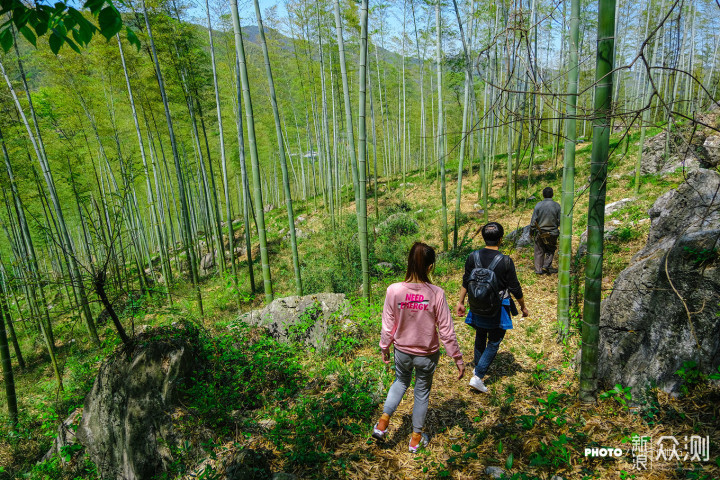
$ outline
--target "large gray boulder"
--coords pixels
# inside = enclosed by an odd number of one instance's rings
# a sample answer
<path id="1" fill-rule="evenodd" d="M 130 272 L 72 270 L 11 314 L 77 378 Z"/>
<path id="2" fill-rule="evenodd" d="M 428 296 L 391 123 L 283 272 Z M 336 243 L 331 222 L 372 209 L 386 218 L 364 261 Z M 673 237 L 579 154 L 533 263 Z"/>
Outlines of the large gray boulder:
<path id="1" fill-rule="evenodd" d="M 720 363 L 720 318 L 718 312 L 720 301 L 720 265 L 717 252 L 720 235 L 720 175 L 712 171 L 700 170 L 690 175 L 686 183 L 659 198 L 650 211 L 652 221 L 647 246 L 634 257 L 629 267 L 620 274 L 609 297 L 603 301 L 601 310 L 598 361 L 598 376 L 602 388 L 610 388 L 616 384 L 631 387 L 634 398 L 641 398 L 647 386 L 654 385 L 667 392 L 676 392 L 683 380 L 674 373 L 687 361 L 695 361 L 703 373 L 714 373 Z"/>
<path id="2" fill-rule="evenodd" d="M 707 137 L 702 145 L 707 153 L 708 162 L 710 166 L 715 167 L 720 163 L 720 134 L 716 134 Z"/>
<path id="3" fill-rule="evenodd" d="M 604 214 L 607 217 L 621 210 L 632 203 L 636 200 L 634 196 L 633 198 L 624 198 L 615 202 L 610 203 L 605 206 Z"/>
<path id="4" fill-rule="evenodd" d="M 239 322 L 266 328 L 273 338 L 283 342 L 298 341 L 320 350 L 328 349 L 330 340 L 329 335 L 331 325 L 335 322 L 342 322 L 349 310 L 349 303 L 344 294 L 328 293 L 318 293 L 312 295 L 278 298 L 262 309 L 243 314 L 238 318 Z"/>
<path id="5" fill-rule="evenodd" d="M 685 143 L 680 135 L 676 134 L 672 134 L 668 144 L 669 148 L 669 155 L 666 155 L 667 132 L 662 132 L 644 141 L 643 153 L 641 167 L 641 174 L 673 173 L 677 168 L 683 167 L 690 170 L 694 170 L 700 166 L 700 160 L 697 155 L 695 150 Z"/>
<path id="6" fill-rule="evenodd" d="M 651 220 L 651 226 L 646 247 L 635 255 L 634 259 L 638 259 L 653 253 L 658 250 L 665 250 L 671 247 L 681 235 L 716 228 L 720 221 L 720 175 L 716 172 L 709 170 L 701 169 L 689 174 L 685 182 L 676 189 L 668 192 L 659 197 L 648 212 Z"/>
<path id="7" fill-rule="evenodd" d="M 200 274 L 205 275 L 209 273 L 211 269 L 215 268 L 215 256 L 211 251 L 202 257 L 200 263 Z"/>
<path id="8" fill-rule="evenodd" d="M 720 136 L 718 136 L 716 128 L 720 126 L 720 110 L 714 109 L 697 115 L 697 122 L 689 122 L 683 126 L 676 125 L 668 139 L 668 132 L 664 131 L 647 139 L 644 144 L 641 170 L 643 174 L 663 174 L 672 172 L 681 167 L 687 172 L 701 168 L 715 168 L 720 161 Z"/>
<path id="9" fill-rule="evenodd" d="M 510 233 L 505 236 L 504 241 L 505 245 L 511 245 L 517 248 L 523 248 L 532 247 L 534 244 L 530 234 L 530 225 L 524 226 L 526 227 L 519 228 Z"/>
<path id="10" fill-rule="evenodd" d="M 177 383 L 181 378 L 191 375 L 194 361 L 190 346 L 185 340 L 169 341 L 155 340 L 151 337 L 139 336 L 132 348 L 124 348 L 107 359 L 101 367 L 92 389 L 85 399 L 82 417 L 76 435 L 97 467 L 102 478 L 130 480 L 151 479 L 165 471 L 172 459 L 170 446 L 176 443 L 177 439 L 172 427 L 172 415 Z"/>

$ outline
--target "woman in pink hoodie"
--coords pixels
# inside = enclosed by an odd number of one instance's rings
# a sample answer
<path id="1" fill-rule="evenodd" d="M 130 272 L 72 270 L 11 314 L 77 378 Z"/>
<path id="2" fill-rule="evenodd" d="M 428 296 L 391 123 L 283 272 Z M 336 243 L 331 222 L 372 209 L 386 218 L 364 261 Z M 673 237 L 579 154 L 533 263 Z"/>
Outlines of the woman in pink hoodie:
<path id="1" fill-rule="evenodd" d="M 464 373 L 464 364 L 455 333 L 451 315 L 443 289 L 432 284 L 428 276 L 435 264 L 435 250 L 424 243 L 416 242 L 410 250 L 405 281 L 390 285 L 387 290 L 383 313 L 380 345 L 384 363 L 390 364 L 390 345 L 395 344 L 395 361 L 396 379 L 388 393 L 382 416 L 374 428 L 372 436 L 379 440 L 384 439 L 390 418 L 397 408 L 411 382 L 412 370 L 416 371 L 412 420 L 413 432 L 409 445 L 409 452 L 416 452 L 419 447 L 427 445 L 429 440 L 426 434 L 422 433 L 428 406 L 433 377 L 439 358 L 439 338 L 443 343 L 448 355 L 454 359 L 461 379 Z"/>

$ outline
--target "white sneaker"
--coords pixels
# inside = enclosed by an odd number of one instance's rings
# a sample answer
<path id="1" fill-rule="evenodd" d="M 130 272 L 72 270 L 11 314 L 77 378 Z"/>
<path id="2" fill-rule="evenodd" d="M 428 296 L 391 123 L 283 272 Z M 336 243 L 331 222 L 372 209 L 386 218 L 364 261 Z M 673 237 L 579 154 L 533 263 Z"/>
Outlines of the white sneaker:
<path id="1" fill-rule="evenodd" d="M 470 379 L 469 385 L 473 388 L 483 393 L 487 393 L 488 390 L 481 379 L 475 375 Z"/>
<path id="2" fill-rule="evenodd" d="M 372 437 L 380 441 L 384 440 L 387 429 L 385 430 L 381 430 L 378 428 L 379 424 L 380 423 L 376 423 L 373 429 Z"/>
<path id="3" fill-rule="evenodd" d="M 416 453 L 419 448 L 423 448 L 427 446 L 428 445 L 430 440 L 427 434 L 422 432 L 421 437 L 421 438 L 418 444 L 419 445 L 413 446 L 412 443 L 412 437 L 411 435 L 411 440 L 409 446 L 409 452 L 414 453 Z"/>

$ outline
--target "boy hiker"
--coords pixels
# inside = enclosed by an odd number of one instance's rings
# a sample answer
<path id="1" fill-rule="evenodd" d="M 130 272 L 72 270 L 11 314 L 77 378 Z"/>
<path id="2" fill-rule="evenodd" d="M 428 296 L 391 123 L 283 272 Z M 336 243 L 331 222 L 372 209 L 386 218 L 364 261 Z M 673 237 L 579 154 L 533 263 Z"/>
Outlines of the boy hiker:
<path id="1" fill-rule="evenodd" d="M 471 253 L 466 261 L 459 301 L 454 312 L 459 316 L 466 316 L 465 297 L 468 296 L 470 310 L 465 321 L 476 330 L 474 349 L 474 375 L 470 381 L 470 387 L 486 394 L 487 389 L 482 380 L 495 357 L 507 329 L 513 329 L 510 314 L 518 314 L 517 309 L 510 296 L 511 292 L 519 304 L 524 318 L 530 314 L 525 304 L 513 261 L 510 257 L 500 253 L 498 249 L 504 234 L 503 226 L 496 222 L 491 222 L 482 227 L 482 234 L 486 247 Z"/>
<path id="2" fill-rule="evenodd" d="M 530 223 L 531 229 L 531 235 L 534 240 L 534 271 L 538 275 L 557 273 L 559 271 L 552 267 L 552 263 L 558 240 L 561 208 L 560 204 L 552 200 L 553 194 L 553 190 L 550 186 L 543 189 L 543 200 L 537 203 L 534 209 Z"/>

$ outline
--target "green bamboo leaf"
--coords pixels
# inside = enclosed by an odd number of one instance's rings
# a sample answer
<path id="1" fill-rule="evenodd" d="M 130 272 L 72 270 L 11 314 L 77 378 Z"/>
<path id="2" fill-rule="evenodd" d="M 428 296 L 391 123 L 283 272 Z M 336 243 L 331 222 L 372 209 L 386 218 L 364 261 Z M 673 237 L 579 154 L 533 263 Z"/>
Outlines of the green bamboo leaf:
<path id="1" fill-rule="evenodd" d="M 455 444 L 451 446 L 451 448 L 454 452 L 458 452 L 458 454 L 461 450 L 461 449 L 460 445 Z"/>
<path id="2" fill-rule="evenodd" d="M 505 465 L 506 469 L 511 469 L 513 464 L 514 458 L 513 453 L 510 453 L 506 460 Z"/>
<path id="3" fill-rule="evenodd" d="M 122 27 L 122 20 L 118 11 L 112 6 L 107 6 L 100 11 L 98 18 L 99 25 L 101 34 L 107 38 L 108 40 L 118 33 Z"/>
<path id="4" fill-rule="evenodd" d="M 48 17 L 42 12 L 38 12 L 37 19 L 37 23 L 33 27 L 35 31 L 37 37 L 41 37 L 47 33 L 49 27 L 48 22 Z"/>
<path id="5" fill-rule="evenodd" d="M 503 449 L 503 445 L 501 440 L 500 440 L 498 445 L 497 450 L 499 454 L 502 454 Z"/>
<path id="6" fill-rule="evenodd" d="M 52 52 L 57 55 L 65 40 L 54 31 L 49 38 L 49 45 Z"/>
<path id="7" fill-rule="evenodd" d="M 65 37 L 65 41 L 68 45 L 73 50 L 77 53 L 81 53 L 81 51 L 77 43 L 75 42 L 71 39 L 67 37 Z"/>
<path id="8" fill-rule="evenodd" d="M 93 15 L 97 15 L 97 14 L 103 6 L 105 4 L 105 0 L 88 0 L 84 3 L 83 8 L 90 10 L 90 11 Z"/>
<path id="9" fill-rule="evenodd" d="M 44 36 L 47 32 L 48 28 L 48 24 L 47 21 L 39 20 L 33 25 L 33 27 L 35 31 L 36 37 L 40 37 Z"/>
<path id="10" fill-rule="evenodd" d="M 13 44 L 13 37 L 11 32 L 9 28 L 1 32 L 0 33 L 0 44 L 5 52 L 9 51 Z"/>
<path id="11" fill-rule="evenodd" d="M 20 33 L 34 46 L 38 46 L 36 44 L 36 37 L 28 26 L 25 26 L 20 29 Z"/>
<path id="12" fill-rule="evenodd" d="M 130 44 L 136 47 L 137 50 L 139 51 L 141 47 L 141 43 L 139 39 L 135 33 L 134 33 L 130 27 L 126 28 L 127 39 Z"/>
<path id="13" fill-rule="evenodd" d="M 13 8 L 12 19 L 17 29 L 20 29 L 26 25 L 29 19 L 29 11 L 26 7 L 23 6 L 19 7 Z"/>

